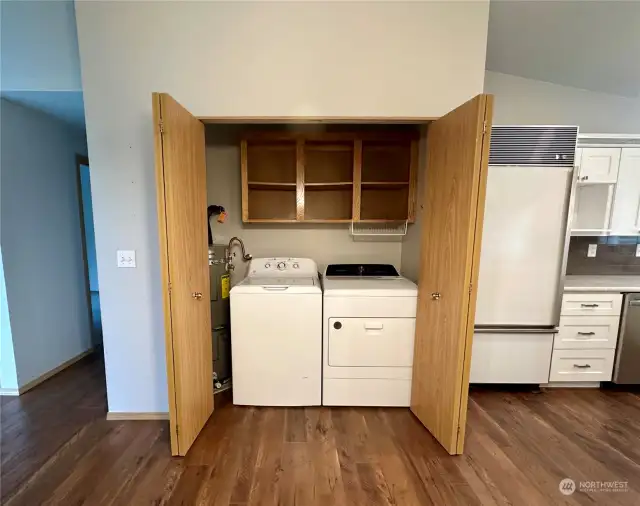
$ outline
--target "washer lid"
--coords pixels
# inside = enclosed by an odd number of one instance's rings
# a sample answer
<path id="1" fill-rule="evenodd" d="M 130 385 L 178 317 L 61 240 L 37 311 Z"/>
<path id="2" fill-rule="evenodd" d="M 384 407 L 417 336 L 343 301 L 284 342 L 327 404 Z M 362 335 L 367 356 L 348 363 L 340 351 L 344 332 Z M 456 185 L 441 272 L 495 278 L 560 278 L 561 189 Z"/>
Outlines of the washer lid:
<path id="1" fill-rule="evenodd" d="M 417 297 L 417 285 L 404 277 L 372 278 L 344 278 L 328 277 L 324 279 L 324 293 L 325 297 L 391 297 L 399 296 L 404 297 Z"/>
<path id="2" fill-rule="evenodd" d="M 301 294 L 310 293 L 322 293 L 317 278 L 309 277 L 272 277 L 247 277 L 232 288 L 231 293 L 247 293 L 262 294 L 285 293 Z"/>

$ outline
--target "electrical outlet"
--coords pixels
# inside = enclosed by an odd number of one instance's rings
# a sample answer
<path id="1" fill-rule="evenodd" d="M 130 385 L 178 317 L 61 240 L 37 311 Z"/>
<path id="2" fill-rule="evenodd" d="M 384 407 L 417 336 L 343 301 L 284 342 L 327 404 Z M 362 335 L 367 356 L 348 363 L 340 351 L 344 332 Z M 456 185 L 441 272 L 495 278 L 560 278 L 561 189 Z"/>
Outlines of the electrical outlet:
<path id="1" fill-rule="evenodd" d="M 589 244 L 588 247 L 587 257 L 593 258 L 591 257 L 596 257 L 597 251 L 597 244 Z"/>
<path id="2" fill-rule="evenodd" d="M 636 257 L 640 257 L 640 244 L 637 244 L 636 247 L 635 255 Z"/>
<path id="3" fill-rule="evenodd" d="M 136 268 L 136 254 L 135 250 L 117 250 L 117 266 L 120 268 Z"/>

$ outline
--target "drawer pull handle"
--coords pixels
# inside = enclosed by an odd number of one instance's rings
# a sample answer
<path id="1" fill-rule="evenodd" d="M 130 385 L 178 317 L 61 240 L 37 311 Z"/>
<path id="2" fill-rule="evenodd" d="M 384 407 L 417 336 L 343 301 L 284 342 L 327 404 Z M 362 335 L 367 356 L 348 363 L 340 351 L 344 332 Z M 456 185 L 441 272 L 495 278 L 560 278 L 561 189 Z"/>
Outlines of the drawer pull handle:
<path id="1" fill-rule="evenodd" d="M 586 308 L 595 308 L 599 307 L 599 304 L 585 304 L 583 303 L 582 302 L 581 307 Z"/>
<path id="2" fill-rule="evenodd" d="M 370 323 L 368 322 L 364 324 L 365 331 L 366 330 L 381 330 L 383 329 L 383 325 L 382 323 L 372 322 Z"/>
<path id="3" fill-rule="evenodd" d="M 578 335 L 585 336 L 591 336 L 595 335 L 595 332 L 591 331 L 592 332 L 577 332 Z"/>
<path id="4" fill-rule="evenodd" d="M 589 364 L 579 365 L 581 364 L 574 364 L 573 366 L 574 368 L 583 369 L 587 369 L 591 368 L 591 365 Z"/>

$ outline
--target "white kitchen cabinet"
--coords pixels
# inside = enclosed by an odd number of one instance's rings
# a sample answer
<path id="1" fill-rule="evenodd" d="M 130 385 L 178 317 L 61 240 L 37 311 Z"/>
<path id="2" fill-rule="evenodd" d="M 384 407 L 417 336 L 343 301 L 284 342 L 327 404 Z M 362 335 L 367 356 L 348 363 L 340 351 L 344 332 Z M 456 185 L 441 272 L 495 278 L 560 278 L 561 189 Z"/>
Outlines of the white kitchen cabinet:
<path id="1" fill-rule="evenodd" d="M 554 339 L 549 382 L 568 382 L 573 383 L 610 381 L 612 374 L 622 303 L 622 295 L 618 293 L 586 293 L 565 293 L 563 297 L 559 330 Z"/>
<path id="2" fill-rule="evenodd" d="M 561 313 L 562 316 L 620 316 L 622 304 L 622 295 L 619 293 L 587 293 L 581 292 L 579 293 L 565 293 L 562 300 Z"/>
<path id="3" fill-rule="evenodd" d="M 610 381 L 612 376 L 615 351 L 614 349 L 562 349 L 558 350 L 554 350 L 551 365 L 549 377 L 549 382 L 593 382 Z"/>
<path id="4" fill-rule="evenodd" d="M 582 147 L 579 165 L 579 181 L 587 183 L 616 183 L 618 175 L 621 153 L 621 148 Z"/>
<path id="5" fill-rule="evenodd" d="M 559 331 L 554 338 L 554 350 L 559 349 L 615 349 L 617 340 L 620 318 L 617 316 L 563 316 L 560 321 Z"/>
<path id="6" fill-rule="evenodd" d="M 578 184 L 576 188 L 574 210 L 571 225 L 571 234 L 592 236 L 608 234 L 610 230 L 611 216 L 615 191 L 615 186 L 612 184 Z"/>
<path id="7" fill-rule="evenodd" d="M 638 235 L 640 232 L 640 148 L 623 148 L 620 159 L 617 184 L 615 190 L 611 219 L 611 235 Z"/>

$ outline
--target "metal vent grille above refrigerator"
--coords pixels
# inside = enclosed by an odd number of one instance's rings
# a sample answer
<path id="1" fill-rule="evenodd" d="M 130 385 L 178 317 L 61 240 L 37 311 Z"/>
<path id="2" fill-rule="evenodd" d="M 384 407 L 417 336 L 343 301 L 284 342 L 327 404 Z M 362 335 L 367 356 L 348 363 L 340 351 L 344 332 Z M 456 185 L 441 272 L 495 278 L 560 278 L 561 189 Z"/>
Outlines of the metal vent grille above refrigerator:
<path id="1" fill-rule="evenodd" d="M 578 126 L 492 126 L 489 163 L 491 165 L 549 166 L 564 167 L 573 167 L 577 140 Z"/>

